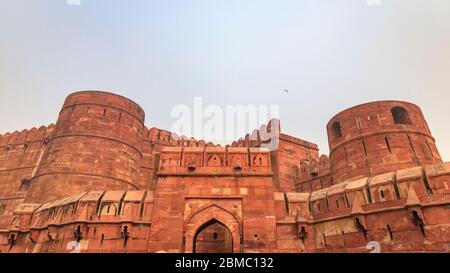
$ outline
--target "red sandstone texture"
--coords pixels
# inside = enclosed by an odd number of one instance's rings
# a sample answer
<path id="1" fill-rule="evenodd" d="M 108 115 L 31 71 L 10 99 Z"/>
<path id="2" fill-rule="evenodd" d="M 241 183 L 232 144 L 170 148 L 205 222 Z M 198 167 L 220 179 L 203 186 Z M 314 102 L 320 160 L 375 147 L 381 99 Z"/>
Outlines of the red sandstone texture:
<path id="1" fill-rule="evenodd" d="M 140 106 L 126 98 L 106 92 L 85 91 L 72 94 L 66 100 L 55 125 L 0 135 L 0 253 L 70 252 L 75 245 L 84 252 L 369 252 L 368 243 L 374 241 L 380 244 L 382 252 L 450 252 L 450 164 L 442 161 L 425 119 L 419 107 L 410 103 L 394 101 L 373 102 L 348 109 L 333 117 L 327 126 L 331 155 L 319 155 L 317 145 L 282 133 L 279 121 L 274 120 L 226 148 L 194 139 L 179 138 L 170 132 L 154 128 L 149 129 L 144 125 L 145 115 Z M 272 151 L 265 148 L 269 141 L 278 142 L 278 149 Z"/>

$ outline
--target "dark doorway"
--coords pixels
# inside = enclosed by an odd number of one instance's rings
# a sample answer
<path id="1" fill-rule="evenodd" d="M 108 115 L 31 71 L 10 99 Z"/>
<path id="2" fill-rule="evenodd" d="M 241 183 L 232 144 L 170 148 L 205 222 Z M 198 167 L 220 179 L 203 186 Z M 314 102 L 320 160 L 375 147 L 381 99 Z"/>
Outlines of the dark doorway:
<path id="1" fill-rule="evenodd" d="M 194 238 L 194 253 L 233 253 L 233 242 L 232 235 L 229 229 L 217 220 L 213 220 L 206 223 L 199 228 Z"/>

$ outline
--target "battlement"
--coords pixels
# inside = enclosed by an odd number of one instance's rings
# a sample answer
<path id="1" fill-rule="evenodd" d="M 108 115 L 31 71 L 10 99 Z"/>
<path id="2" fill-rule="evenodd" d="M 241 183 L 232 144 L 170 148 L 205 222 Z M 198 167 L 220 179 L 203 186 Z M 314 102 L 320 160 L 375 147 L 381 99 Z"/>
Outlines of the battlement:
<path id="1" fill-rule="evenodd" d="M 266 124 L 261 125 L 259 129 L 254 130 L 238 140 L 233 142 L 231 145 L 233 147 L 260 147 L 265 146 L 263 145 L 272 141 L 277 141 L 280 135 L 281 128 L 280 125 L 280 121 L 277 119 L 271 119 L 266 126 Z"/>
<path id="2" fill-rule="evenodd" d="M 17 146 L 27 146 L 34 143 L 39 142 L 47 142 L 53 137 L 56 125 L 52 124 L 48 126 L 42 126 L 38 128 L 33 128 L 29 130 L 26 129 L 21 131 L 16 131 L 12 133 L 6 133 L 2 135 L 0 133 L 0 149 L 8 149 L 13 148 Z"/>
<path id="3" fill-rule="evenodd" d="M 261 125 L 259 129 L 252 130 L 252 133 L 246 134 L 245 137 L 241 138 L 237 141 L 235 141 L 230 145 L 233 147 L 260 147 L 265 148 L 274 147 L 278 146 L 280 141 L 288 142 L 310 149 L 319 150 L 317 145 L 313 143 L 285 134 L 281 132 L 281 122 L 277 119 L 271 119 L 266 126 L 266 124 Z"/>
<path id="4" fill-rule="evenodd" d="M 243 175 L 253 173 L 271 175 L 271 159 L 269 149 L 259 148 L 227 147 L 166 147 L 161 151 L 158 175 L 216 175 L 220 174 Z"/>
<path id="5" fill-rule="evenodd" d="M 189 138 L 185 136 L 179 136 L 176 133 L 161 129 L 153 127 L 154 128 L 149 129 L 145 126 L 143 136 L 144 134 L 144 142 L 166 146 L 189 147 L 221 147 L 221 145 L 217 145 L 211 142 L 206 143 L 204 140 L 198 140 L 194 138 Z"/>
<path id="6" fill-rule="evenodd" d="M 296 178 L 299 184 L 300 183 L 323 176 L 330 175 L 332 170 L 331 165 L 331 161 L 327 155 L 321 155 L 319 160 L 315 159 L 311 159 L 310 161 L 306 160 L 301 161 L 296 167 Z"/>

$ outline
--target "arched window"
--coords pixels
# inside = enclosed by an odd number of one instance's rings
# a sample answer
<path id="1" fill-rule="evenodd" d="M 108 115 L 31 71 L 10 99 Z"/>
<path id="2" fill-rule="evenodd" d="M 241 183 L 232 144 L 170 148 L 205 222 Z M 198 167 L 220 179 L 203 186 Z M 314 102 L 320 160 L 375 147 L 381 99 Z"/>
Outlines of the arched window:
<path id="1" fill-rule="evenodd" d="M 410 119 L 409 114 L 406 109 L 405 109 L 401 107 L 395 107 L 391 109 L 391 110 L 395 124 L 407 124 L 411 125 L 412 124 Z"/>
<path id="2" fill-rule="evenodd" d="M 303 175 L 307 175 L 309 172 L 309 163 L 305 161 L 301 161 L 300 164 L 300 168 L 302 176 Z"/>
<path id="3" fill-rule="evenodd" d="M 332 130 L 334 137 L 339 138 L 343 137 L 342 136 L 342 133 L 340 123 L 338 122 L 334 122 L 332 125 Z"/>
<path id="4" fill-rule="evenodd" d="M 211 155 L 208 160 L 208 162 L 207 166 L 216 167 L 221 167 L 223 165 L 222 162 L 222 158 L 219 156 L 215 155 Z"/>
<path id="5" fill-rule="evenodd" d="M 319 164 L 317 160 L 313 159 L 312 161 L 311 159 L 310 165 L 310 169 L 309 167 L 310 173 L 313 176 L 317 176 L 319 173 L 319 167 L 318 169 Z"/>

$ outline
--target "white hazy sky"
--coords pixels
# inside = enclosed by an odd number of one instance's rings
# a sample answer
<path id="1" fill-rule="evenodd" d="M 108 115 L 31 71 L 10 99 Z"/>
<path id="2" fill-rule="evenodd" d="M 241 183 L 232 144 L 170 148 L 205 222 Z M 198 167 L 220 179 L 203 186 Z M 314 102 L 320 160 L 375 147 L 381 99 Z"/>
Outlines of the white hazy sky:
<path id="1" fill-rule="evenodd" d="M 325 127 L 328 120 L 338 112 L 354 105 L 375 100 L 393 99 L 410 101 L 421 106 L 444 159 L 450 160 L 450 105 L 450 0 L 381 0 L 381 6 L 368 5 L 367 0 L 217 0 L 81 0 L 81 6 L 69 6 L 65 0 L 0 0 L 0 133 L 53 123 L 66 96 L 73 91 L 91 89 L 112 91 L 133 99 L 143 107 L 147 115 L 146 126 L 170 129 L 174 120 L 170 115 L 173 107 L 178 104 L 193 105 L 193 97 L 202 97 L 205 104 L 232 105 L 238 104 L 279 105 L 283 131 L 294 136 L 318 143 L 323 153 L 329 152 Z M 285 87 L 290 93 L 282 92 Z"/>

